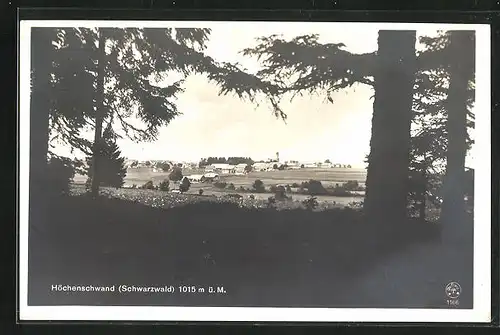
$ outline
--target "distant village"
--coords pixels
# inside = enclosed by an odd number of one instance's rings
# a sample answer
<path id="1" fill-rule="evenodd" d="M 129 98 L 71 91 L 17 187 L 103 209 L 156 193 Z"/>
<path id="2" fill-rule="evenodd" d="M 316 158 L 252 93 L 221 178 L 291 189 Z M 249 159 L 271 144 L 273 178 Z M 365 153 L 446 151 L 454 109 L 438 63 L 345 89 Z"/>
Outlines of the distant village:
<path id="1" fill-rule="evenodd" d="M 322 162 L 305 162 L 294 160 L 281 161 L 278 152 L 274 158 L 270 158 L 264 161 L 254 161 L 249 158 L 235 157 L 226 159 L 213 157 L 214 158 L 203 159 L 198 162 L 192 162 L 165 160 L 150 160 L 146 161 L 128 160 L 125 163 L 128 169 L 150 168 L 154 172 L 161 172 L 168 171 L 174 167 L 178 167 L 184 170 L 192 170 L 199 174 L 185 175 L 192 182 L 199 182 L 208 179 L 216 179 L 221 175 L 244 175 L 253 171 L 258 172 L 286 170 L 315 169 L 344 168 L 352 168 L 350 164 L 333 163 L 328 159 Z M 223 161 L 221 160 L 232 161 L 245 161 L 236 164 L 226 163 L 214 163 L 211 161 Z"/>

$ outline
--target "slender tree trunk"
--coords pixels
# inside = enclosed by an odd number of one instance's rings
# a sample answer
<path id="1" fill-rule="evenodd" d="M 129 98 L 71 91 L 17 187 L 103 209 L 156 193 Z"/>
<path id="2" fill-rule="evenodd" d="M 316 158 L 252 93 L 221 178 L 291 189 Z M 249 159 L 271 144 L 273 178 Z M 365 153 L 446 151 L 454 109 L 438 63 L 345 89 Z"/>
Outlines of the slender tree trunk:
<path id="1" fill-rule="evenodd" d="M 38 196 L 40 192 L 43 192 L 46 174 L 48 150 L 49 134 L 50 96 L 50 81 L 52 54 L 51 56 L 53 32 L 51 28 L 32 28 L 31 35 L 31 89 L 30 112 L 30 191 L 32 198 L 36 197 L 38 202 Z"/>
<path id="2" fill-rule="evenodd" d="M 423 221 L 425 221 L 426 215 L 426 203 L 427 183 L 427 178 L 426 167 L 425 165 L 422 169 L 421 173 L 422 177 L 421 182 L 422 183 L 421 188 L 419 193 L 420 197 L 419 204 L 419 219 Z"/>
<path id="3" fill-rule="evenodd" d="M 105 46 L 105 34 L 103 33 L 103 29 L 99 29 L 98 62 L 97 85 L 96 91 L 97 95 L 96 109 L 93 150 L 92 163 L 91 193 L 95 197 L 99 195 L 100 175 L 101 152 L 102 142 L 102 127 L 104 116 L 104 88 L 106 59 Z"/>
<path id="4" fill-rule="evenodd" d="M 467 114 L 467 94 L 469 82 L 473 80 L 475 68 L 474 64 L 475 54 L 474 32 L 466 31 L 451 31 L 450 36 L 450 54 L 455 56 L 450 61 L 450 83 L 448 92 L 447 105 L 448 117 L 446 126 L 448 135 L 447 162 L 445 177 L 443 184 L 443 200 L 441 212 L 441 221 L 446 231 L 445 236 L 451 238 L 450 234 L 456 236 L 462 233 L 465 216 L 465 186 L 466 182 L 465 161 L 467 150 L 467 128 L 466 124 Z"/>
<path id="5" fill-rule="evenodd" d="M 410 129 L 412 117 L 412 107 L 413 91 L 416 69 L 416 55 L 415 51 L 416 31 L 379 31 L 377 60 L 376 70 L 374 74 L 374 83 L 375 97 L 373 106 L 372 135 L 370 143 L 371 150 L 369 155 L 366 188 L 367 186 L 364 209 L 368 219 L 381 224 L 402 224 L 407 218 L 407 202 L 410 144 Z"/>

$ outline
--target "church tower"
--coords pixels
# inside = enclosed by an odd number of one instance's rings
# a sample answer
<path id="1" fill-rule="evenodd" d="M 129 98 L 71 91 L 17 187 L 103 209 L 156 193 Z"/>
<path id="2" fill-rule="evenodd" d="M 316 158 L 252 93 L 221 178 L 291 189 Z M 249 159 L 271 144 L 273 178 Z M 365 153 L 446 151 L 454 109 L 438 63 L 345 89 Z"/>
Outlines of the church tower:
<path id="1" fill-rule="evenodd" d="M 279 158 L 279 152 L 276 152 L 276 161 L 279 162 L 280 161 Z"/>

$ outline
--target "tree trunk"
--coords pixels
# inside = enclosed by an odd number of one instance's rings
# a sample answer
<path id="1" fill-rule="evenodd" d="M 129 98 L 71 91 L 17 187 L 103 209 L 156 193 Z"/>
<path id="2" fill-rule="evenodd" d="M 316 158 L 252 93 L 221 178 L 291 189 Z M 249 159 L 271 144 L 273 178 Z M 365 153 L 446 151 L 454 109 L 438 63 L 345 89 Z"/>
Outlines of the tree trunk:
<path id="1" fill-rule="evenodd" d="M 52 56 L 51 54 L 53 35 L 53 30 L 49 28 L 32 28 L 31 33 L 31 89 L 30 112 L 30 189 L 31 197 L 37 197 L 38 192 L 43 192 L 46 174 L 49 136 L 50 95 L 51 78 Z"/>
<path id="2" fill-rule="evenodd" d="M 415 79 L 416 67 L 416 54 L 415 50 L 416 36 L 416 31 L 379 31 L 376 67 L 374 74 L 374 85 L 375 95 L 373 107 L 371 149 L 368 161 L 366 188 L 366 195 L 364 209 L 368 219 L 381 224 L 400 224 L 406 220 L 407 214 L 407 202 L 410 142 L 410 130 L 412 115 L 413 88 Z"/>
<path id="3" fill-rule="evenodd" d="M 96 91 L 97 95 L 96 107 L 93 151 L 92 161 L 91 194 L 95 197 L 99 195 L 100 175 L 100 169 L 99 165 L 101 161 L 100 157 L 102 144 L 102 127 L 104 116 L 104 98 L 105 64 L 106 53 L 105 52 L 105 42 L 106 40 L 102 29 L 99 29 L 98 62 L 97 85 Z"/>
<path id="4" fill-rule="evenodd" d="M 450 82 L 447 100 L 447 107 L 448 117 L 446 126 L 448 136 L 447 163 L 442 195 L 443 199 L 441 214 L 441 222 L 446 232 L 442 235 L 453 238 L 450 234 L 456 236 L 463 233 L 463 226 L 466 217 L 465 208 L 465 187 L 466 182 L 465 161 L 467 150 L 467 128 L 466 123 L 468 107 L 466 98 L 469 82 L 474 79 L 475 65 L 474 67 L 475 53 L 474 32 L 466 31 L 451 31 L 450 36 L 450 52 L 453 56 L 450 60 Z"/>

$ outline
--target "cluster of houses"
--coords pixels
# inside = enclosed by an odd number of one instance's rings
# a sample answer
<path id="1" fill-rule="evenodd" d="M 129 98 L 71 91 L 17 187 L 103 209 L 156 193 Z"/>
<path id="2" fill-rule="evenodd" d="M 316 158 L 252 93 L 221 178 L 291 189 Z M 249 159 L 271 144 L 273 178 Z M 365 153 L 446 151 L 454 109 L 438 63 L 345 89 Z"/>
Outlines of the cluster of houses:
<path id="1" fill-rule="evenodd" d="M 200 182 L 206 179 L 214 179 L 221 175 L 244 175 L 250 171 L 248 170 L 261 172 L 266 171 L 272 171 L 277 169 L 284 170 L 292 170 L 312 168 L 351 168 L 350 165 L 326 162 L 301 162 L 292 160 L 288 161 L 280 162 L 276 160 L 269 160 L 265 162 L 256 162 L 251 165 L 251 169 L 248 169 L 247 164 L 243 163 L 235 165 L 223 163 L 210 164 L 204 167 L 204 173 L 188 176 L 188 179 L 192 182 Z M 199 169 L 198 163 L 186 162 L 160 161 L 146 161 L 128 160 L 125 165 L 129 168 L 138 168 L 145 167 L 152 168 L 153 172 L 161 172 L 161 163 L 166 163 L 172 166 L 178 166 L 184 169 Z"/>
<path id="2" fill-rule="evenodd" d="M 128 168 L 152 168 L 154 172 L 160 172 L 160 168 L 161 164 L 167 164 L 171 166 L 177 166 L 188 169 L 194 169 L 198 168 L 198 164 L 191 162 L 179 162 L 160 160 L 147 160 L 149 161 L 130 160 L 130 159 L 125 161 L 125 166 Z"/>
<path id="3" fill-rule="evenodd" d="M 284 169 L 290 170 L 308 168 L 351 168 L 351 165 L 326 162 L 311 162 L 287 161 L 281 162 L 274 160 L 270 160 L 265 162 L 255 162 L 252 166 L 252 171 L 268 171 L 275 170 L 277 166 L 284 166 Z M 178 166 L 187 169 L 198 169 L 198 163 L 188 162 L 158 161 L 149 161 L 127 160 L 124 164 L 129 168 L 139 168 L 146 167 L 159 170 L 160 164 L 165 163 L 169 164 L 171 166 Z M 234 165 L 223 163 L 216 163 L 204 167 L 205 172 L 218 172 L 222 174 L 233 174 L 240 175 L 245 174 L 247 165 L 246 163 Z"/>
<path id="4" fill-rule="evenodd" d="M 222 163 L 215 163 L 217 164 L 212 164 L 207 166 L 204 168 L 205 172 L 210 173 L 230 174 L 239 175 L 244 175 L 246 172 L 247 164 L 245 163 L 234 165 Z"/>

